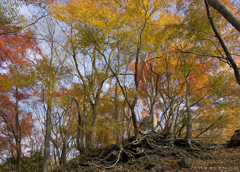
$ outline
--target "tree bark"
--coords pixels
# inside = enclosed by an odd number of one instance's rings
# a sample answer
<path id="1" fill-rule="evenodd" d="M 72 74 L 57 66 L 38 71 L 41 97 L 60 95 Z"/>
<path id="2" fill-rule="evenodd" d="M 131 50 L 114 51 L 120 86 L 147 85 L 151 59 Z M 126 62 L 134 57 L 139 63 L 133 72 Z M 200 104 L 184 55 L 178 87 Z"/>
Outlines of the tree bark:
<path id="1" fill-rule="evenodd" d="M 131 106 L 130 110 L 131 108 L 132 121 L 134 129 L 134 140 L 138 138 L 139 136 L 139 128 L 137 119 L 135 111 L 135 105 Z"/>
<path id="2" fill-rule="evenodd" d="M 156 111 L 156 107 L 155 103 L 152 103 L 151 111 L 152 119 L 152 131 L 157 132 L 157 123 L 158 125 L 157 120 Z"/>
<path id="3" fill-rule="evenodd" d="M 85 150 L 86 146 L 86 128 L 85 128 L 87 125 L 87 117 L 88 115 L 86 102 L 83 103 L 83 107 L 82 122 L 82 128 L 80 132 L 80 142 L 81 140 L 80 146 L 80 150 L 82 150 L 82 152 Z"/>
<path id="4" fill-rule="evenodd" d="M 156 107 L 155 103 L 157 88 L 158 78 L 157 76 L 156 84 L 155 86 L 153 75 L 153 69 L 155 65 L 155 63 L 153 63 L 153 67 L 151 67 L 151 73 L 150 71 L 151 81 L 152 94 L 151 97 L 151 108 L 152 124 L 152 131 L 157 132 L 157 120 L 156 111 Z"/>
<path id="5" fill-rule="evenodd" d="M 151 107 L 150 112 L 150 116 L 152 124 L 152 131 L 157 132 L 157 124 L 156 109 L 155 102 L 156 96 L 156 92 L 158 91 L 156 91 L 158 79 L 157 78 L 156 87 L 155 89 L 153 74 L 153 68 L 155 66 L 155 63 L 153 63 L 153 67 L 151 66 L 151 71 L 149 72 L 151 77 L 151 85 L 152 93 L 150 93 L 149 89 L 148 91 L 148 86 L 146 80 L 144 72 L 144 63 L 146 62 L 142 61 L 142 76 L 145 86 L 146 90 L 150 100 Z"/>
<path id="6" fill-rule="evenodd" d="M 182 125 L 178 131 L 178 137 L 182 137 L 181 136 L 182 131 L 186 125 L 186 122 L 185 117 L 182 121 Z"/>
<path id="7" fill-rule="evenodd" d="M 21 172 L 22 161 L 21 160 L 21 128 L 19 122 L 19 118 L 18 103 L 18 99 L 16 99 L 16 103 L 15 108 L 16 114 L 15 118 L 16 126 L 16 132 L 15 137 L 16 147 L 17 151 L 16 149 L 17 155 L 17 171 L 20 172 Z M 18 88 L 16 88 L 16 95 L 18 95 Z"/>
<path id="8" fill-rule="evenodd" d="M 17 149 L 17 171 L 20 172 L 21 172 L 22 161 L 21 160 L 21 145 L 20 141 L 17 141 L 17 145 L 16 143 Z"/>
<path id="9" fill-rule="evenodd" d="M 63 145 L 61 157 L 60 161 L 60 165 L 65 164 L 67 162 L 66 157 L 66 152 L 67 154 L 66 149 L 66 143 L 67 142 L 63 141 Z"/>
<path id="10" fill-rule="evenodd" d="M 74 124 L 74 121 L 77 119 L 78 115 L 76 114 L 74 114 L 70 122 L 67 131 L 66 129 L 65 135 L 63 139 L 63 145 L 61 158 L 62 162 L 62 164 L 65 164 L 67 161 L 67 156 L 66 158 L 67 152 L 67 145 L 69 138 L 71 134 L 72 128 Z M 74 100 L 73 98 L 70 106 L 69 109 L 73 108 L 72 107 L 72 105 Z M 65 128 L 65 126 L 62 127 Z"/>
<path id="11" fill-rule="evenodd" d="M 115 88 L 115 95 L 114 99 L 115 103 L 115 121 L 117 124 L 116 133 L 115 131 L 116 135 L 115 133 L 116 141 L 117 145 L 120 146 L 119 133 L 119 118 L 120 120 L 118 110 L 119 109 L 118 106 L 118 84 L 116 81 Z"/>
<path id="12" fill-rule="evenodd" d="M 187 120 L 187 129 L 185 138 L 186 138 L 188 143 L 191 148 L 192 148 L 191 144 L 192 134 L 192 118 L 190 110 L 190 83 L 188 77 L 186 63 L 186 59 L 184 56 L 184 74 L 186 85 L 186 104 Z"/>
<path id="13" fill-rule="evenodd" d="M 96 101 L 92 106 L 93 111 L 92 114 L 91 126 L 92 128 L 90 134 L 90 147 L 91 149 L 95 149 L 96 147 L 96 136 L 97 132 L 96 134 L 97 121 L 97 117 L 98 111 L 97 113 L 98 107 L 98 103 L 100 102 Z"/>
<path id="14" fill-rule="evenodd" d="M 42 172 L 47 172 L 48 170 L 48 165 L 50 154 L 50 147 L 51 131 L 51 107 L 49 104 L 47 107 L 46 122 L 45 131 L 46 129 L 45 134 L 45 144 L 44 155 L 42 163 Z"/>
<path id="15" fill-rule="evenodd" d="M 86 138 L 86 134 L 84 130 L 84 129 L 86 125 L 86 121 L 85 123 L 87 116 L 87 112 L 86 103 L 87 102 L 83 102 L 83 109 L 81 112 L 80 109 L 79 104 L 77 100 L 75 98 L 76 105 L 77 103 L 78 111 L 78 119 L 77 136 L 76 142 L 77 146 L 77 149 L 81 152 L 79 153 L 83 153 L 84 151 L 85 145 L 86 147 L 85 140 L 86 142 L 85 136 Z M 85 101 L 85 97 L 84 100 Z"/>
<path id="16" fill-rule="evenodd" d="M 173 108 L 173 98 L 171 93 L 170 100 L 170 115 L 172 118 L 171 127 L 170 125 L 169 134 L 170 132 L 173 136 L 175 133 L 174 132 L 175 124 L 175 120 L 176 120 L 174 115 Z"/>
<path id="17" fill-rule="evenodd" d="M 175 85 L 173 79 L 171 78 L 172 72 L 171 74 L 171 69 L 169 69 L 168 56 L 165 60 L 166 64 L 166 77 L 168 85 L 168 95 L 167 95 L 170 100 L 169 99 L 170 103 L 170 112 L 169 110 L 170 115 L 168 116 L 172 117 L 172 121 L 168 132 L 170 133 L 172 138 L 173 138 L 174 134 L 175 135 L 174 131 L 175 125 L 175 119 L 176 121 L 174 114 L 174 107 L 173 109 L 174 101 L 173 102 L 174 97 Z"/>
<path id="18" fill-rule="evenodd" d="M 240 32 L 240 18 L 233 12 L 224 4 L 219 0 L 208 0 L 209 5 L 219 12 L 228 22 Z"/>
<path id="19" fill-rule="evenodd" d="M 80 113 L 80 109 L 78 104 L 77 102 L 78 114 L 78 120 L 77 133 L 77 137 L 76 142 L 77 148 L 80 152 L 81 154 L 81 139 L 80 141 L 81 136 L 82 122 L 82 114 Z"/>
<path id="20" fill-rule="evenodd" d="M 118 100 L 119 100 L 118 95 L 118 83 L 116 79 L 115 88 L 115 95 L 114 99 L 115 103 L 115 121 L 117 124 L 116 133 L 115 131 L 116 135 L 115 133 L 116 140 L 116 144 L 120 147 L 121 147 L 120 138 L 120 132 L 119 127 L 120 127 L 119 123 L 120 125 L 119 121 L 120 117 L 119 113 Z M 120 68 L 119 55 L 117 55 L 118 64 L 117 71 L 117 77 L 120 78 Z"/>

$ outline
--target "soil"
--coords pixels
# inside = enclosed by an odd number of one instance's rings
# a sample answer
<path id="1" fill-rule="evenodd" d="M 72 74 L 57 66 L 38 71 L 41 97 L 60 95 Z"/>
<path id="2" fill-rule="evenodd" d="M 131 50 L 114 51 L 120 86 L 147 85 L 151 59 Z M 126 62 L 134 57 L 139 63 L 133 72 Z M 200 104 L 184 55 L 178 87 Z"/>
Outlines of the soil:
<path id="1" fill-rule="evenodd" d="M 65 172 L 69 171 L 74 172 L 101 172 L 105 171 L 116 172 L 179 172 L 183 171 L 194 172 L 220 172 L 218 171 L 227 172 L 240 172 L 240 145 L 236 144 L 231 145 L 227 143 L 221 144 L 212 144 L 210 143 L 204 144 L 199 140 L 192 140 L 192 150 L 185 139 L 181 138 L 176 139 L 168 136 L 157 133 L 151 133 L 144 135 L 140 135 L 137 140 L 131 138 L 123 141 L 120 146 L 114 145 L 110 145 L 93 150 L 71 160 L 67 163 L 53 170 L 52 172 Z M 180 163 L 185 158 L 189 159 L 184 166 L 184 163 Z"/>

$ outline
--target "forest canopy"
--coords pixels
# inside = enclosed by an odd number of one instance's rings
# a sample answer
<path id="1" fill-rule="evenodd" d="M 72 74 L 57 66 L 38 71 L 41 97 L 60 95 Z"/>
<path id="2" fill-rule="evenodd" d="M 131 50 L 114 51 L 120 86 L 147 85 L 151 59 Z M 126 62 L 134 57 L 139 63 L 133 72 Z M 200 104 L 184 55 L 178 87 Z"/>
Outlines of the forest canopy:
<path id="1" fill-rule="evenodd" d="M 185 0 L 109 0 L 21 0 L 17 1 L 5 0 L 0 6 L 0 170 L 33 171 L 39 171 L 46 172 L 50 163 L 51 169 L 66 162 L 71 158 L 97 147 L 114 143 L 119 144 L 122 140 L 132 137 L 137 140 L 140 132 L 149 132 L 170 133 L 172 137 L 186 138 L 191 144 L 192 139 L 198 138 L 205 142 L 224 142 L 229 139 L 235 130 L 240 128 L 239 116 L 240 108 L 240 76 L 239 71 L 240 43 L 240 3 L 236 0 L 194 0 L 190 2 Z"/>

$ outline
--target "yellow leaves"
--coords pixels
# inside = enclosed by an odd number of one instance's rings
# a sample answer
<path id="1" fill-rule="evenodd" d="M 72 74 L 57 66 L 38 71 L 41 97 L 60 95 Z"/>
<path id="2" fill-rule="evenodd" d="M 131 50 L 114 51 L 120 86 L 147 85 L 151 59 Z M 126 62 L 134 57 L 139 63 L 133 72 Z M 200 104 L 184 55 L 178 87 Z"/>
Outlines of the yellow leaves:
<path id="1" fill-rule="evenodd" d="M 105 33 L 113 32 L 117 30 L 123 32 L 126 30 L 130 30 L 141 29 L 143 28 L 147 21 L 149 22 L 153 20 L 153 18 L 160 14 L 162 9 L 166 6 L 164 2 L 165 1 L 147 0 L 142 1 L 138 0 L 131 0 L 126 3 L 121 2 L 117 3 L 113 0 L 92 0 L 88 1 L 80 0 L 73 0 L 64 5 L 60 5 L 54 4 L 52 8 L 48 10 L 53 16 L 68 23 L 69 24 L 73 24 L 77 26 L 83 26 L 81 25 L 89 26 L 98 27 L 105 30 Z"/>
<path id="2" fill-rule="evenodd" d="M 50 13 L 54 15 L 55 17 L 64 21 L 68 23 L 69 24 L 76 23 L 74 24 L 79 24 L 83 22 L 88 25 L 91 25 L 100 27 L 104 27 L 108 26 L 109 27 L 113 25 L 120 17 L 118 17 L 116 11 L 118 11 L 118 7 L 117 6 L 113 4 L 109 5 L 104 1 L 93 0 L 89 1 L 78 0 L 75 0 L 68 2 L 66 6 L 62 5 L 60 6 L 56 4 L 54 4 L 52 9 L 50 9 Z"/>
<path id="3" fill-rule="evenodd" d="M 52 7 L 51 11 L 48 11 L 56 18 L 60 18 L 64 20 L 68 19 L 67 18 L 66 13 L 65 15 L 65 11 L 63 7 L 64 6 L 60 6 L 54 3 Z"/>
<path id="4" fill-rule="evenodd" d="M 9 76 L 2 76 L 0 77 L 0 81 L 1 85 L 0 83 L 0 89 L 3 91 L 1 92 L 6 92 L 11 89 L 14 84 L 14 83 L 10 78 Z"/>
<path id="5" fill-rule="evenodd" d="M 211 126 L 207 132 L 203 134 L 204 135 L 202 136 L 207 138 L 202 140 L 208 141 L 208 138 L 216 137 L 218 138 L 214 139 L 215 142 L 222 141 L 226 141 L 230 136 L 235 129 L 240 127 L 240 124 L 238 119 L 239 117 L 239 108 L 232 105 L 228 105 L 227 107 L 223 106 L 212 105 L 211 103 L 207 103 L 202 107 L 201 111 L 197 111 L 202 114 L 202 115 L 194 120 L 195 126 L 197 126 L 197 129 L 199 129 L 203 130 L 208 127 Z M 200 131 L 196 130 L 194 135 L 196 135 L 202 131 Z M 221 138 L 223 140 L 218 140 Z"/>

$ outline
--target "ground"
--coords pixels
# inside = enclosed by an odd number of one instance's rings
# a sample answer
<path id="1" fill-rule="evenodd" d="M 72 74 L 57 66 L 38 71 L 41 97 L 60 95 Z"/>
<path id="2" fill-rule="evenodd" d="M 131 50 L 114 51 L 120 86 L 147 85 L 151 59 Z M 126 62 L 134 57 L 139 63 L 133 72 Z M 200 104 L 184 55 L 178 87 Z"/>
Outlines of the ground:
<path id="1" fill-rule="evenodd" d="M 240 172 L 240 146 L 236 144 L 235 145 L 223 144 L 204 144 L 197 140 L 192 141 L 193 149 L 190 148 L 183 139 L 174 139 L 174 143 L 166 137 L 155 133 L 141 136 L 137 142 L 130 139 L 123 142 L 122 149 L 115 145 L 109 145 L 105 147 L 97 149 L 89 153 L 77 157 L 66 164 L 52 171 L 55 172 L 65 171 L 78 172 L 101 172 L 105 171 L 116 172 L 163 172 L 178 172 L 182 171 L 195 172 L 220 172 L 218 171 L 227 172 Z M 180 162 L 184 157 L 188 159 L 190 165 L 184 166 Z"/>

